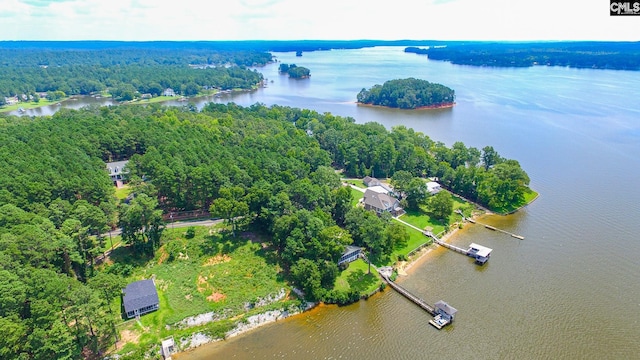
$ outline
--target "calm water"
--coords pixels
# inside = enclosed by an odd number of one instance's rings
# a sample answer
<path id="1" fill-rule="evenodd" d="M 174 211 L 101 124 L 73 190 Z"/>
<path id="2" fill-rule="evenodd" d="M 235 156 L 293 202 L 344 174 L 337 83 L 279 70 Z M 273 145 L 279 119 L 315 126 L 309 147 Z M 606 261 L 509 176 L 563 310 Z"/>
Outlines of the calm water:
<path id="1" fill-rule="evenodd" d="M 613 71 L 538 67 L 522 69 L 475 68 L 428 61 L 425 57 L 403 53 L 401 47 L 305 53 L 303 57 L 277 53 L 279 60 L 311 68 L 312 78 L 298 82 L 277 74 L 277 63 L 260 69 L 268 79 L 268 87 L 251 93 L 211 99 L 249 105 L 258 102 L 308 108 L 355 118 L 358 123 L 377 121 L 388 127 L 405 124 L 451 146 L 456 140 L 479 148 L 491 144 L 502 156 L 518 159 L 531 178 L 531 184 L 542 196 L 525 210 L 509 217 L 488 217 L 484 221 L 526 237 L 523 241 L 470 225 L 451 241 L 463 247 L 474 241 L 494 249 L 491 261 L 480 269 L 470 259 L 443 249 L 435 249 L 400 282 L 414 293 L 431 302 L 443 299 L 459 310 L 454 324 L 441 332 L 428 325 L 429 315 L 390 290 L 361 303 L 345 307 L 325 307 L 276 323 L 239 337 L 209 345 L 178 357 L 182 359 L 416 359 L 421 358 L 486 359 L 624 359 L 640 357 L 640 240 L 640 193 L 637 189 L 640 178 L 640 72 Z M 444 84 L 456 90 L 458 104 L 452 109 L 432 111 L 404 111 L 356 106 L 354 102 L 358 90 L 392 78 L 415 77 Z"/>

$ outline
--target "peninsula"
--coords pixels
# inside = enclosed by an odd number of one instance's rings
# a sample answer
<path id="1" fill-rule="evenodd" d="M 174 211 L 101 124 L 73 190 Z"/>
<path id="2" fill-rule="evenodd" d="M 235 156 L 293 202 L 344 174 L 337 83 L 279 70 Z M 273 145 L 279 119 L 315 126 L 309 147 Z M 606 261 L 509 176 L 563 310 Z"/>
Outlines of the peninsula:
<path id="1" fill-rule="evenodd" d="M 455 91 L 450 88 L 440 84 L 434 83 L 424 80 L 411 78 L 386 81 L 383 85 L 376 84 L 368 90 L 364 88 L 357 94 L 357 103 L 404 109 L 439 108 L 454 106 L 455 101 Z"/>

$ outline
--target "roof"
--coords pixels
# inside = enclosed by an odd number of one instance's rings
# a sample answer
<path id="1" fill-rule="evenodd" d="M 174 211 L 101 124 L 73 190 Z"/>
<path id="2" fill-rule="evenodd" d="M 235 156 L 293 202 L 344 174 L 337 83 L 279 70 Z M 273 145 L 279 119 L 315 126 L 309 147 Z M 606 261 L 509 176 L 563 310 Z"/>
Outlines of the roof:
<path id="1" fill-rule="evenodd" d="M 375 185 L 377 186 L 372 186 L 367 189 L 373 191 L 375 191 L 374 192 L 383 194 L 387 194 L 391 191 L 389 189 L 382 185 Z"/>
<path id="2" fill-rule="evenodd" d="M 488 257 L 492 251 L 492 249 L 484 246 L 473 243 L 469 244 L 469 248 L 468 252 L 477 256 L 486 257 Z"/>
<path id="3" fill-rule="evenodd" d="M 432 181 L 430 181 L 426 183 L 426 184 L 428 192 L 432 192 L 441 189 L 441 185 L 439 183 Z"/>
<path id="4" fill-rule="evenodd" d="M 397 199 L 394 198 L 386 194 L 380 193 L 375 192 L 370 189 L 367 189 L 364 194 L 364 204 L 373 207 L 377 209 L 387 210 L 394 209 Z"/>
<path id="5" fill-rule="evenodd" d="M 106 166 L 109 171 L 110 175 L 114 175 L 118 173 L 121 173 L 126 164 L 130 161 L 128 160 L 124 160 L 126 161 L 122 161 L 110 162 L 106 163 Z"/>
<path id="6" fill-rule="evenodd" d="M 366 176 L 367 177 L 363 178 L 363 183 L 368 186 L 372 185 L 376 185 L 380 184 L 380 181 L 374 177 Z"/>
<path id="7" fill-rule="evenodd" d="M 454 315 L 457 311 L 458 310 L 454 308 L 445 302 L 441 300 L 437 302 L 436 301 L 435 306 L 436 308 L 441 310 L 445 312 L 446 314 L 450 315 Z"/>
<path id="8" fill-rule="evenodd" d="M 362 248 L 356 246 L 348 245 L 347 245 L 343 253 L 343 257 L 345 255 L 359 251 L 363 250 L 362 249 Z"/>
<path id="9" fill-rule="evenodd" d="M 159 299 L 155 285 L 152 279 L 147 279 L 134 282 L 127 285 L 125 289 L 123 289 L 124 294 L 123 299 L 123 305 L 125 309 L 125 313 L 138 309 L 154 305 L 159 303 Z"/>

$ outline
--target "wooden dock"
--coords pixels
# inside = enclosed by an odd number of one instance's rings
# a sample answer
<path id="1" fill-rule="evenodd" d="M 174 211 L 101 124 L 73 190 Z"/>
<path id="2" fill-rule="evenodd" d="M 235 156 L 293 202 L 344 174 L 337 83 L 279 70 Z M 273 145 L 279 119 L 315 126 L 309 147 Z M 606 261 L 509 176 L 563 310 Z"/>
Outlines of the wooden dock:
<path id="1" fill-rule="evenodd" d="M 490 230 L 500 232 L 511 236 L 512 237 L 522 240 L 524 240 L 524 236 L 518 235 L 495 227 L 487 224 L 484 224 L 475 220 L 470 218 L 466 218 L 461 211 L 458 210 L 455 212 L 462 216 L 463 221 L 467 221 L 474 224 L 478 224 L 481 225 Z"/>
<path id="2" fill-rule="evenodd" d="M 384 281 L 391 287 L 399 293 L 409 300 L 413 302 L 421 308 L 426 311 L 433 316 L 436 316 L 436 312 L 434 307 L 429 304 L 425 301 L 412 294 L 408 291 L 399 285 L 389 279 L 386 275 L 380 274 Z"/>
<path id="3" fill-rule="evenodd" d="M 439 245 L 447 248 L 456 252 L 460 253 L 464 255 L 469 255 L 468 250 L 469 249 L 464 249 L 448 243 L 442 241 L 436 237 L 432 235 L 431 238 Z"/>

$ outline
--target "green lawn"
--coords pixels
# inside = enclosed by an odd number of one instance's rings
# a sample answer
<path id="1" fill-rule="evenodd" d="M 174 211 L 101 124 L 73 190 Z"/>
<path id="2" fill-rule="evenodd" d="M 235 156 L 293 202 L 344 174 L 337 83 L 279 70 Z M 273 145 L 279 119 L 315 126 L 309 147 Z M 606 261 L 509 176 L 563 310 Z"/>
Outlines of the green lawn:
<path id="1" fill-rule="evenodd" d="M 351 204 L 355 207 L 364 196 L 364 193 L 354 189 L 352 189 L 352 200 Z"/>
<path id="2" fill-rule="evenodd" d="M 347 183 L 361 188 L 365 188 L 367 187 L 362 180 L 363 179 L 343 179 L 343 181 Z"/>
<path id="3" fill-rule="evenodd" d="M 16 104 L 12 105 L 7 105 L 0 108 L 0 112 L 8 112 L 17 110 L 21 108 L 26 109 L 30 109 L 56 104 L 63 101 L 69 98 L 65 98 L 63 99 L 54 101 L 50 101 L 45 99 L 41 99 L 38 103 L 32 102 L 20 102 Z"/>
<path id="4" fill-rule="evenodd" d="M 158 103 L 171 100 L 176 100 L 180 98 L 179 96 L 173 96 L 175 97 L 169 96 L 158 96 L 148 99 L 139 99 L 131 101 L 130 104 L 143 104 Z"/>
<path id="5" fill-rule="evenodd" d="M 412 251 L 427 242 L 431 242 L 431 239 L 426 236 L 420 232 L 410 227 L 406 227 L 407 231 L 410 236 L 409 240 L 406 246 L 402 248 L 394 250 L 391 255 L 390 263 L 380 265 L 391 265 L 397 261 L 400 256 L 406 256 Z"/>
<path id="6" fill-rule="evenodd" d="M 424 208 L 421 208 L 420 211 L 409 211 L 400 217 L 400 219 L 421 229 L 425 229 L 430 227 L 432 232 L 437 235 L 445 231 L 446 227 L 443 223 L 430 217 Z M 390 264 L 383 265 L 390 265 L 397 261 L 400 256 L 406 256 L 421 245 L 427 242 L 431 242 L 431 239 L 427 237 L 417 230 L 407 226 L 407 231 L 409 232 L 410 238 L 406 246 L 402 248 L 394 250 L 391 255 Z M 466 216 L 470 216 L 475 206 L 453 196 L 454 206 L 454 211 L 460 209 Z M 449 224 L 461 221 L 461 216 L 453 211 L 449 218 Z"/>
<path id="7" fill-rule="evenodd" d="M 118 188 L 116 188 L 115 193 L 116 198 L 121 201 L 125 199 L 131 192 L 131 188 L 127 185 L 123 185 L 122 187 Z"/>
<path id="8" fill-rule="evenodd" d="M 135 322 L 128 322 L 120 328 L 140 335 L 139 342 L 141 348 L 148 348 L 163 338 L 170 335 L 176 336 L 196 331 L 201 331 L 220 336 L 233 327 L 244 316 L 277 308 L 287 308 L 298 304 L 298 300 L 283 299 L 269 305 L 258 306 L 247 312 L 247 304 L 253 304 L 257 301 L 270 295 L 274 295 L 284 288 L 287 293 L 290 289 L 282 277 L 278 266 L 269 261 L 260 244 L 245 239 L 228 237 L 215 232 L 209 233 L 210 227 L 196 227 L 196 236 L 190 240 L 184 237 L 185 229 L 166 229 L 163 234 L 163 245 L 152 260 L 137 259 L 124 248 L 118 250 L 112 259 L 115 263 L 130 264 L 135 267 L 133 274 L 126 280 L 130 282 L 154 276 L 160 299 L 160 310 L 141 316 L 141 325 Z M 187 317 L 212 311 L 225 314 L 228 319 L 188 329 L 165 328 Z"/>
<path id="9" fill-rule="evenodd" d="M 371 268 L 371 274 L 368 273 L 368 263 L 367 263 L 361 259 L 355 261 L 350 263 L 348 268 L 340 274 L 335 283 L 334 288 L 336 291 L 346 292 L 351 289 L 355 289 L 362 295 L 370 294 L 380 287 L 382 282 L 374 267 Z"/>

